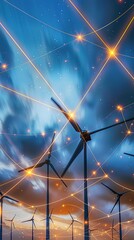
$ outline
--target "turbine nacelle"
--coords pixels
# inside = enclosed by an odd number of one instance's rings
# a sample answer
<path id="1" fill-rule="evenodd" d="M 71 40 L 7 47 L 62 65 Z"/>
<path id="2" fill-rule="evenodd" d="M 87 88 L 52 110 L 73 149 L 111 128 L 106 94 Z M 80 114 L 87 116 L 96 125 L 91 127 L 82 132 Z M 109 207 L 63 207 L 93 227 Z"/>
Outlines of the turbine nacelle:
<path id="1" fill-rule="evenodd" d="M 89 132 L 85 130 L 83 131 L 82 131 L 80 135 L 81 139 L 82 139 L 87 142 L 90 141 L 91 141 L 91 137 Z"/>

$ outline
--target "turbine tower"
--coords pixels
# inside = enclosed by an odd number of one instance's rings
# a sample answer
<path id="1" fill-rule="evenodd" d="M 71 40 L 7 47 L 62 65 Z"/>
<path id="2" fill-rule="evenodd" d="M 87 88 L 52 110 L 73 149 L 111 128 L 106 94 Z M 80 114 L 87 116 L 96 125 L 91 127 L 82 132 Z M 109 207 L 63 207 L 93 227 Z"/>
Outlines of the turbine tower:
<path id="1" fill-rule="evenodd" d="M 71 165 L 82 150 L 84 150 L 84 154 L 83 158 L 84 162 L 84 240 L 89 240 L 89 222 L 88 205 L 88 198 L 87 179 L 87 142 L 90 141 L 91 141 L 91 135 L 105 130 L 116 126 L 122 124 L 126 123 L 126 122 L 134 120 L 134 118 L 128 119 L 124 121 L 108 126 L 91 132 L 86 131 L 81 129 L 81 128 L 77 122 L 73 119 L 71 115 L 67 112 L 57 103 L 55 99 L 51 98 L 51 99 L 53 102 L 60 110 L 65 116 L 68 120 L 76 132 L 78 132 L 80 135 L 81 140 L 80 141 L 77 147 L 68 163 L 63 172 L 61 176 L 62 177 L 63 177 Z"/>
<path id="2" fill-rule="evenodd" d="M 2 240 L 3 225 L 3 202 L 4 198 L 14 202 L 18 203 L 19 201 L 10 197 L 6 195 L 5 195 L 0 191 L 1 198 L 0 199 L 1 206 L 0 213 L 0 240 Z"/>
<path id="3" fill-rule="evenodd" d="M 122 233 L 122 227 L 121 212 L 121 205 L 120 200 L 123 195 L 129 192 L 130 191 L 122 192 L 124 193 L 119 193 L 114 190 L 108 186 L 103 183 L 100 183 L 110 190 L 113 194 L 117 195 L 117 199 L 110 213 L 111 214 L 112 213 L 114 209 L 118 202 L 119 210 L 119 239 L 122 240 L 123 240 Z"/>
<path id="4" fill-rule="evenodd" d="M 14 219 L 16 215 L 14 215 L 14 217 L 10 220 L 6 219 L 6 221 L 10 222 L 11 226 L 10 224 L 10 240 L 14 239 L 13 238 L 13 233 L 12 235 L 13 227 L 15 230 Z"/>
<path id="5" fill-rule="evenodd" d="M 49 219 L 50 221 L 49 215 L 50 217 L 49 208 L 50 201 L 49 192 L 49 171 L 50 167 L 57 176 L 66 187 L 67 187 L 67 186 L 60 176 L 57 171 L 53 165 L 50 160 L 51 156 L 51 154 L 54 142 L 55 134 L 55 132 L 52 138 L 51 146 L 49 150 L 48 158 L 44 161 L 35 165 L 32 166 L 18 171 L 19 172 L 20 172 L 31 169 L 35 168 L 39 168 L 45 165 L 47 165 L 47 187 L 46 204 L 46 240 L 50 240 L 50 223 Z"/>

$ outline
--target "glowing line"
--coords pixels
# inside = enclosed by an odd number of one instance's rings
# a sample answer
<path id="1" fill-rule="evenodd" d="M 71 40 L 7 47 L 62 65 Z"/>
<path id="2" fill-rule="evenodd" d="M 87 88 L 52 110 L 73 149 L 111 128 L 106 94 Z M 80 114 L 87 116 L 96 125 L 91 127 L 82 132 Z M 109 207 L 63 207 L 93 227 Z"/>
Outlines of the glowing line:
<path id="1" fill-rule="evenodd" d="M 109 56 L 108 58 L 105 62 L 97 75 L 89 87 L 80 101 L 76 107 L 74 111 L 75 113 L 83 101 L 84 99 L 87 95 L 91 89 L 92 87 L 93 86 L 100 75 L 108 62 L 110 58 Z"/>
<path id="2" fill-rule="evenodd" d="M 134 7 L 134 4 L 131 4 L 133 5 L 129 8 L 122 14 L 109 23 L 98 29 L 96 29 L 96 32 L 100 31 L 101 30 L 102 30 L 110 25 L 118 20 L 123 16 Z M 85 35 L 83 36 L 87 36 L 95 32 L 91 32 Z"/>
<path id="3" fill-rule="evenodd" d="M 84 16 L 82 13 L 77 7 L 71 0 L 68 0 L 75 9 L 87 24 L 93 31 L 95 35 L 96 33 L 97 36 L 105 46 L 109 49 L 111 49 L 109 47 L 101 37 L 96 31 L 86 18 Z"/>
<path id="4" fill-rule="evenodd" d="M 21 52 L 26 58 L 32 66 L 43 80 L 46 84 L 51 90 L 54 94 L 64 106 L 67 110 L 68 110 L 68 109 L 64 103 L 55 91 L 50 84 L 45 78 L 42 74 L 34 64 L 28 56 L 20 46 L 9 32 L 1 22 L 0 23 L 1 26 L 7 34 L 12 40 L 14 43 L 18 48 Z"/>
<path id="5" fill-rule="evenodd" d="M 122 116 L 125 123 L 126 129 L 129 130 L 128 126 L 126 122 L 126 119 L 125 119 L 123 111 L 121 111 Z"/>
<path id="6" fill-rule="evenodd" d="M 75 37 L 73 36 L 76 36 L 72 34 L 61 30 L 54 27 L 46 23 L 35 17 L 30 14 L 19 8 L 15 5 L 11 3 L 6 0 L 4 0 L 6 3 L 10 5 L 14 8 L 18 10 L 29 17 L 37 21 L 38 22 L 39 22 L 44 25 L 54 30 L 67 35 Z"/>
<path id="7" fill-rule="evenodd" d="M 27 176 L 28 175 L 26 175 L 22 177 L 20 181 L 19 181 L 12 187 L 5 193 L 2 195 L 5 196 L 7 194 L 13 189 L 21 183 Z"/>
<path id="8" fill-rule="evenodd" d="M 111 178 L 109 177 L 110 180 L 118 186 L 120 186 L 120 187 L 130 191 L 133 192 L 134 192 L 134 189 L 129 188 L 121 184 L 120 184 Z"/>
<path id="9" fill-rule="evenodd" d="M 60 46 L 52 50 L 51 50 L 48 52 L 36 57 L 32 58 L 31 61 L 35 61 L 36 60 L 44 57 L 50 54 L 55 52 L 60 49 L 65 47 L 71 43 L 72 43 L 76 40 L 72 40 L 74 41 L 67 42 Z M 0 72 L 0 74 L 2 74 L 11 70 L 14 69 L 18 68 L 30 62 L 28 61 L 26 61 L 16 66 L 9 68 L 8 68 L 2 72 Z"/>
<path id="10" fill-rule="evenodd" d="M 20 178 L 23 178 L 20 176 L 18 177 L 17 177 L 8 181 L 4 183 L 0 184 L 0 187 L 4 186 Z"/>
<path id="11" fill-rule="evenodd" d="M 42 102 L 34 98 L 24 94 L 15 90 L 4 85 L 0 84 L 0 87 L 5 89 L 20 96 L 32 101 L 40 104 L 46 107 L 48 107 L 54 109 L 58 111 L 60 110 L 57 110 L 57 108 Z"/>
<path id="12" fill-rule="evenodd" d="M 76 181 L 82 181 L 85 179 L 83 178 L 74 178 L 76 179 L 72 178 L 64 178 L 65 181 L 73 181 L 71 180 Z M 44 176 L 39 174 L 31 173 L 31 175 L 42 178 L 47 179 L 47 176 Z M 89 181 L 97 179 L 101 179 L 105 176 L 101 176 L 99 177 L 87 178 L 87 181 L 91 180 Z M 59 178 L 57 177 L 48 177 L 48 179 L 55 180 L 59 180 Z"/>
<path id="13" fill-rule="evenodd" d="M 29 17 L 46 26 L 49 27 L 54 30 L 73 37 L 76 35 L 74 34 L 73 34 L 63 31 L 59 29 L 55 28 L 52 26 L 44 22 L 30 14 L 26 12 L 20 8 L 19 8 L 15 5 L 11 3 L 6 0 L 4 0 L 5 2 L 14 8 L 18 10 Z M 133 6 L 131 6 L 123 13 L 119 16 L 117 17 L 113 20 L 102 27 L 98 29 L 96 29 L 96 33 L 97 32 L 107 27 L 112 24 L 118 20 L 123 16 L 129 11 L 133 8 L 134 4 L 131 5 Z M 94 31 L 89 33 L 88 33 L 83 36 L 87 36 L 90 35 L 94 33 Z"/>
<path id="14" fill-rule="evenodd" d="M 124 69 L 129 75 L 134 81 L 134 77 L 128 70 L 124 65 L 117 57 L 116 55 L 115 57 L 116 59 L 121 65 Z"/>
<path id="15" fill-rule="evenodd" d="M 121 36 L 118 41 L 114 48 L 115 49 L 116 49 L 123 38 L 130 26 L 134 19 L 134 17 L 133 17 L 128 24 L 126 28 Z"/>

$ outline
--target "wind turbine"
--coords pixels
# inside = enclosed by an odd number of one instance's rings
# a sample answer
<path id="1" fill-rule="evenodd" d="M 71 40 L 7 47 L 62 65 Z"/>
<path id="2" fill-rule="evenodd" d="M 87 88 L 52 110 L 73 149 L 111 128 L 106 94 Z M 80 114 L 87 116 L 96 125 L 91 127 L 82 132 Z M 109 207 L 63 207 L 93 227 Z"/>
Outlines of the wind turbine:
<path id="1" fill-rule="evenodd" d="M 72 240 L 74 240 L 74 223 L 76 222 L 81 224 L 82 223 L 74 219 L 70 212 L 69 211 L 70 218 L 71 216 L 72 221 L 67 230 L 72 226 Z"/>
<path id="2" fill-rule="evenodd" d="M 81 140 L 80 141 L 77 147 L 68 163 L 61 176 L 62 177 L 63 177 L 71 165 L 83 149 L 84 151 L 84 190 L 84 240 L 89 240 L 89 223 L 88 204 L 88 198 L 87 179 L 87 142 L 91 140 L 91 135 L 96 134 L 94 133 L 100 132 L 105 130 L 116 126 L 124 123 L 130 121 L 134 120 L 134 118 L 128 119 L 124 121 L 108 126 L 91 132 L 89 132 L 86 130 L 82 130 L 78 123 L 73 119 L 71 115 L 62 108 L 55 100 L 56 99 L 51 98 L 51 99 L 54 103 L 60 110 L 65 116 L 68 120 L 76 132 L 79 132 Z"/>
<path id="3" fill-rule="evenodd" d="M 52 209 L 49 215 L 49 221 L 50 219 L 53 224 L 54 224 L 52 217 L 53 209 Z M 43 221 L 47 219 L 48 218 L 45 218 L 40 221 Z"/>
<path id="4" fill-rule="evenodd" d="M 32 224 L 32 240 L 34 240 L 34 227 L 36 227 L 34 220 L 34 216 L 36 212 L 37 209 L 35 209 L 34 213 L 31 219 L 24 221 L 22 221 L 22 223 L 31 222 Z"/>
<path id="5" fill-rule="evenodd" d="M 10 197 L 5 195 L 0 191 L 1 198 L 0 199 L 1 206 L 0 213 L 0 240 L 2 240 L 2 234 L 3 228 L 2 230 L 3 226 L 3 202 L 4 198 L 5 198 L 14 202 L 18 203 L 19 201 Z"/>
<path id="6" fill-rule="evenodd" d="M 14 239 L 12 238 L 13 234 L 12 235 L 13 226 L 15 229 L 14 220 L 14 219 L 16 215 L 14 215 L 14 217 L 10 220 L 7 219 L 5 220 L 11 223 L 10 230 L 10 240 Z"/>
<path id="7" fill-rule="evenodd" d="M 114 209 L 118 202 L 119 210 L 119 232 L 120 240 L 124 239 L 122 237 L 122 228 L 121 213 L 121 208 L 120 204 L 121 206 L 120 199 L 124 194 L 125 194 L 129 192 L 130 191 L 122 192 L 124 193 L 119 193 L 114 190 L 108 186 L 103 183 L 100 183 L 110 190 L 113 194 L 117 195 L 117 199 L 110 213 L 112 213 Z"/>
<path id="8" fill-rule="evenodd" d="M 46 160 L 42 162 L 32 166 L 18 171 L 19 172 L 20 172 L 30 169 L 35 168 L 39 168 L 45 165 L 46 163 L 47 167 L 47 189 L 46 204 L 46 240 L 49 240 L 50 238 L 50 224 L 49 219 L 50 221 L 49 215 L 50 217 L 49 208 L 49 167 L 50 169 L 50 166 L 53 171 L 65 186 L 67 187 L 67 186 L 60 176 L 57 171 L 53 165 L 50 160 L 51 156 L 52 148 L 54 143 L 55 133 L 54 133 L 52 138 L 51 147 L 50 147 L 48 156 Z"/>
<path id="9" fill-rule="evenodd" d="M 126 152 L 123 154 L 134 157 L 134 154 L 126 153 Z"/>

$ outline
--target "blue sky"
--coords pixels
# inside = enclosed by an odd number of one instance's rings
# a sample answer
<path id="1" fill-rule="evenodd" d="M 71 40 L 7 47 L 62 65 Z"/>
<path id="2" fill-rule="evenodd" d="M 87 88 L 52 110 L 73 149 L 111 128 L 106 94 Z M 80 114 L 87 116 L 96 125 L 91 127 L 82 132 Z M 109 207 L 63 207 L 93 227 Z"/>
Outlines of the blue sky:
<path id="1" fill-rule="evenodd" d="M 134 83 L 132 78 L 134 53 L 133 38 L 133 22 L 124 36 L 119 45 L 116 53 L 123 66 L 115 58 L 111 58 L 100 75 L 96 77 L 108 57 L 108 52 L 104 44 L 81 17 L 68 0 L 60 0 L 48 1 L 38 0 L 19 1 L 15 0 L 9 1 L 0 0 L 0 82 L 1 86 L 0 107 L 0 139 L 1 143 L 0 160 L 0 178 L 1 190 L 23 203 L 21 207 L 14 207 L 6 201 L 6 209 L 4 213 L 4 218 L 11 218 L 16 212 L 16 222 L 17 230 L 14 232 L 16 239 L 29 239 L 30 225 L 22 226 L 21 221 L 29 218 L 33 213 L 33 208 L 37 206 L 36 218 L 38 227 L 35 234 L 37 239 L 41 239 L 46 230 L 40 221 L 45 215 L 46 179 L 41 177 L 46 175 L 45 167 L 33 172 L 39 176 L 29 176 L 14 188 L 19 179 L 2 186 L 2 184 L 15 178 L 22 177 L 17 171 L 21 168 L 31 166 L 37 162 L 50 144 L 55 130 L 57 138 L 53 148 L 52 157 L 52 162 L 60 174 L 61 174 L 73 153 L 79 141 L 79 136 L 69 123 L 59 135 L 66 121 L 65 117 L 54 107 L 51 97 L 55 98 L 61 105 L 65 105 L 69 110 L 74 111 L 87 90 L 89 90 L 75 113 L 75 118 L 83 130 L 92 131 L 134 116 Z M 134 174 L 132 158 L 126 156 L 122 153 L 126 151 L 133 153 L 134 129 L 132 122 L 125 124 L 92 136 L 92 141 L 88 142 L 88 167 L 89 187 L 89 200 L 91 215 L 90 223 L 91 227 L 97 224 L 98 231 L 94 233 L 98 240 L 108 239 L 108 234 L 100 235 L 110 226 L 112 217 L 106 219 L 114 203 L 114 196 L 99 183 L 103 181 L 120 192 L 127 188 L 132 190 L 128 195 L 122 198 L 123 221 L 129 221 L 133 220 L 133 209 L 124 211 L 133 207 L 133 181 Z M 57 179 L 52 178 L 56 176 L 51 172 L 51 183 L 50 196 L 51 206 L 54 210 L 55 225 L 52 225 L 52 235 L 56 239 L 63 235 L 68 239 L 71 233 L 66 230 L 70 222 L 68 210 L 78 219 L 83 222 L 83 167 L 82 154 L 79 155 L 66 175 L 68 187 L 67 191 Z M 73 1 L 96 31 L 105 41 L 110 48 L 114 47 L 133 16 L 133 1 L 117 0 L 113 1 L 99 0 L 90 1 L 82 0 Z M 124 239 L 132 239 L 132 222 L 128 225 L 124 224 L 123 229 Z M 83 226 L 76 225 L 76 235 L 78 240 L 82 240 Z M 116 207 L 114 216 L 116 224 L 118 224 L 118 210 Z M 83 35 L 83 41 L 77 41 L 76 35 Z M 70 194 L 80 191 L 74 199 L 70 198 Z M 123 113 L 117 110 L 118 105 L 123 106 Z M 96 211 L 92 210 L 91 205 L 96 206 Z M 128 128 L 133 134 L 127 135 Z M 110 178 L 103 179 L 106 173 Z M 9 92 L 9 88 L 17 93 Z M 9 230 L 7 225 L 4 232 Z M 33 98 L 28 100 L 25 96 Z M 27 59 L 31 59 L 32 65 Z M 91 85 L 96 78 L 95 84 Z M 127 68 L 127 72 L 123 67 Z"/>

